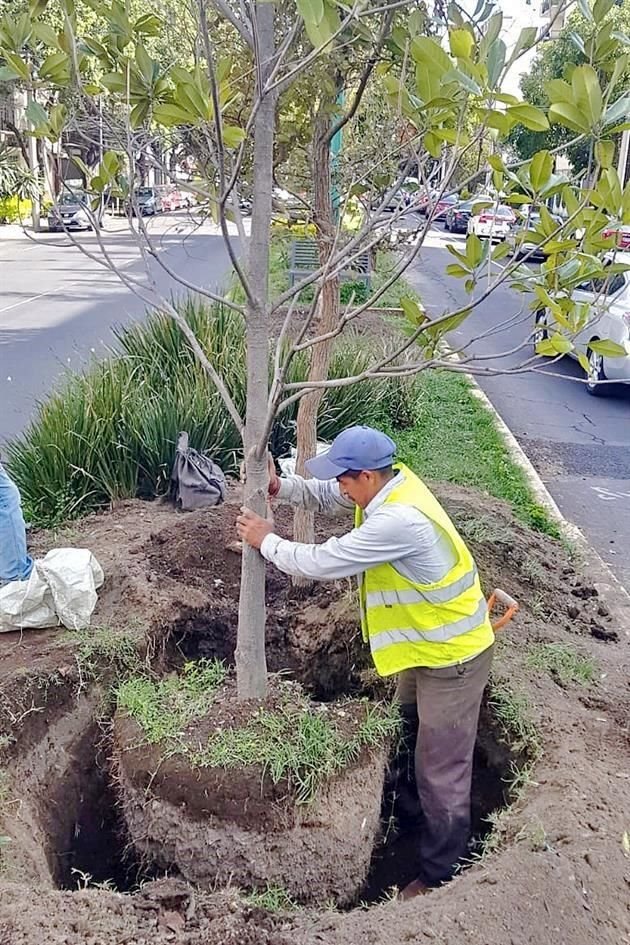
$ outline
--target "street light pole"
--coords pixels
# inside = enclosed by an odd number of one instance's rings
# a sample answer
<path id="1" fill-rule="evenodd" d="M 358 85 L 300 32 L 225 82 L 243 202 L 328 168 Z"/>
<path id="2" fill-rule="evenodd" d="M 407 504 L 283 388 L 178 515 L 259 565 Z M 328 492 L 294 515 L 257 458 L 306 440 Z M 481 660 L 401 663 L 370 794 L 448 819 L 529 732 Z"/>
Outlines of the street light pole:
<path id="1" fill-rule="evenodd" d="M 625 186 L 627 177 L 628 156 L 630 147 L 630 131 L 626 130 L 622 134 L 619 157 L 618 168 L 618 173 L 622 188 Z"/>

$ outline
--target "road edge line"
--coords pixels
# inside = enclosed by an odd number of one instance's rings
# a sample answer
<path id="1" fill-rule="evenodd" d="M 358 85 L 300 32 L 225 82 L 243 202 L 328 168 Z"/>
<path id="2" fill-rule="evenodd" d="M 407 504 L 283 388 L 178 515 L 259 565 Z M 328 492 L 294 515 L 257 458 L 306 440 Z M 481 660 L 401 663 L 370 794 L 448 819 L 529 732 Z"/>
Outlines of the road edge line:
<path id="1" fill-rule="evenodd" d="M 491 415 L 504 441 L 510 457 L 523 472 L 536 499 L 555 521 L 566 540 L 576 546 L 582 557 L 588 574 L 593 576 L 593 584 L 602 597 L 606 597 L 619 613 L 618 618 L 623 625 L 618 629 L 630 639 L 630 594 L 590 543 L 580 528 L 565 517 L 550 493 L 540 475 L 505 421 L 497 409 L 472 375 L 466 374 L 471 386 L 471 392 Z"/>

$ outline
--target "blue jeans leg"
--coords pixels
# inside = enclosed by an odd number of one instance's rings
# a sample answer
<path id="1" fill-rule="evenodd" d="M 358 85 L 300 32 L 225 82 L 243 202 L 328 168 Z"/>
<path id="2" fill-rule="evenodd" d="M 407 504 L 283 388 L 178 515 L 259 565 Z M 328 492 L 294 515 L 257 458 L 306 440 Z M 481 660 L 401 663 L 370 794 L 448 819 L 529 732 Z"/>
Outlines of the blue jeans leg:
<path id="1" fill-rule="evenodd" d="M 27 580 L 33 568 L 33 559 L 27 554 L 25 525 L 21 507 L 21 501 L 19 491 L 0 463 L 0 585 L 17 580 Z"/>

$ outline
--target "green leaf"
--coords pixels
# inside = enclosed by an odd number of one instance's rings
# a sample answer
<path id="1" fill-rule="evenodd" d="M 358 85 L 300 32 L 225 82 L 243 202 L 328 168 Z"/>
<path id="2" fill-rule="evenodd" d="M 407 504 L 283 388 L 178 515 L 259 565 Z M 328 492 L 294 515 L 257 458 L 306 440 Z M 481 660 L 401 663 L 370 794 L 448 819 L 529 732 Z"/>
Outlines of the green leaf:
<path id="1" fill-rule="evenodd" d="M 507 51 L 506 46 L 503 40 L 499 39 L 492 44 L 489 50 L 487 60 L 488 82 L 490 88 L 493 89 L 498 85 L 505 65 Z"/>
<path id="2" fill-rule="evenodd" d="M 491 256 L 494 261 L 499 261 L 509 255 L 511 251 L 510 245 L 506 242 L 502 242 L 497 245 L 492 251 Z"/>
<path id="3" fill-rule="evenodd" d="M 553 333 L 549 339 L 553 351 L 557 354 L 563 355 L 572 351 L 574 346 L 570 340 L 563 335 L 558 333 Z"/>
<path id="4" fill-rule="evenodd" d="M 626 120 L 630 115 L 630 96 L 624 95 L 606 110 L 603 121 L 605 126 L 615 125 Z"/>
<path id="5" fill-rule="evenodd" d="M 449 243 L 446 247 L 447 251 L 459 261 L 463 266 L 463 267 L 468 269 L 468 264 L 466 256 L 457 250 L 453 244 Z"/>
<path id="6" fill-rule="evenodd" d="M 539 192 L 548 182 L 553 171 L 554 161 L 552 156 L 548 151 L 544 150 L 535 154 L 530 164 L 529 171 L 530 182 L 535 192 Z"/>
<path id="7" fill-rule="evenodd" d="M 467 235 L 466 244 L 466 255 L 467 261 L 471 270 L 476 268 L 481 262 L 484 256 L 484 247 L 480 239 L 474 234 Z"/>
<path id="8" fill-rule="evenodd" d="M 56 31 L 47 23 L 39 21 L 33 24 L 33 32 L 37 39 L 49 46 L 58 47 L 59 45 L 58 37 Z"/>
<path id="9" fill-rule="evenodd" d="M 567 82 L 561 79 L 552 79 L 544 85 L 549 99 L 551 103 L 562 102 L 569 104 L 573 104 L 573 91 L 571 85 Z"/>
<path id="10" fill-rule="evenodd" d="M 135 104 L 130 113 L 130 121 L 132 128 L 138 128 L 142 126 L 149 114 L 150 110 L 150 100 L 147 98 Z"/>
<path id="11" fill-rule="evenodd" d="M 308 22 L 317 25 L 321 24 L 324 17 L 324 4 L 323 0 L 296 0 L 296 4 L 300 15 L 306 23 Z"/>
<path id="12" fill-rule="evenodd" d="M 496 171 L 503 172 L 505 171 L 505 166 L 503 160 L 500 155 L 496 154 L 492 154 L 487 156 L 487 161 L 491 168 Z"/>
<path id="13" fill-rule="evenodd" d="M 45 10 L 48 4 L 48 0 L 30 0 L 29 5 L 29 13 L 32 20 L 36 20 Z"/>
<path id="14" fill-rule="evenodd" d="M 126 76 L 121 72 L 116 72 L 114 73 L 107 73 L 101 77 L 101 84 L 109 91 L 115 93 L 126 93 Z"/>
<path id="15" fill-rule="evenodd" d="M 20 56 L 5 50 L 2 54 L 6 61 L 7 66 L 13 73 L 17 77 L 22 79 L 27 82 L 30 81 L 30 71 L 28 65 Z"/>
<path id="16" fill-rule="evenodd" d="M 493 14 L 488 21 L 484 35 L 480 47 L 480 62 L 485 59 L 493 45 L 500 36 L 503 24 L 503 15 L 500 11 Z"/>
<path id="17" fill-rule="evenodd" d="M 534 26 L 529 27 L 524 27 L 521 31 L 518 37 L 509 61 L 513 62 L 518 58 L 521 52 L 530 49 L 536 42 L 538 35 L 538 28 Z"/>
<path id="18" fill-rule="evenodd" d="M 179 84 L 174 93 L 175 103 L 199 120 L 208 121 L 212 118 L 212 105 L 208 96 L 207 98 L 197 85 L 191 84 Z"/>
<path id="19" fill-rule="evenodd" d="M 120 158 L 114 151 L 107 151 L 103 156 L 102 165 L 108 175 L 112 177 L 117 173 L 120 167 Z"/>
<path id="20" fill-rule="evenodd" d="M 551 105 L 548 112 L 549 120 L 552 124 L 560 124 L 573 130 L 582 133 L 587 133 L 589 129 L 588 125 L 582 112 L 577 109 L 574 105 L 562 102 L 558 102 Z"/>
<path id="21" fill-rule="evenodd" d="M 410 45 L 410 53 L 415 62 L 424 66 L 430 71 L 439 75 L 443 74 L 451 69 L 452 63 L 449 57 L 442 47 L 434 39 L 424 36 L 416 36 Z"/>
<path id="22" fill-rule="evenodd" d="M 625 347 L 611 340 L 604 339 L 597 341 L 590 341 L 589 346 L 594 352 L 606 357 L 613 358 L 628 356 L 628 352 Z"/>
<path id="23" fill-rule="evenodd" d="M 446 266 L 446 274 L 457 278 L 461 278 L 466 277 L 470 275 L 470 271 L 462 266 L 455 264 L 450 264 Z"/>
<path id="24" fill-rule="evenodd" d="M 596 158 L 601 167 L 605 169 L 612 167 L 615 155 L 615 143 L 610 140 L 602 140 L 595 143 L 595 152 Z"/>
<path id="25" fill-rule="evenodd" d="M 42 105 L 34 100 L 32 100 L 27 106 L 25 110 L 26 116 L 35 128 L 48 124 L 49 117 L 47 112 Z"/>
<path id="26" fill-rule="evenodd" d="M 580 352 L 578 355 L 578 361 L 583 370 L 586 374 L 590 374 L 590 370 L 591 370 L 589 361 L 585 354 Z"/>
<path id="27" fill-rule="evenodd" d="M 601 120 L 603 109 L 603 97 L 597 73 L 592 66 L 587 64 L 576 67 L 573 71 L 571 79 L 575 107 L 586 116 L 589 128 L 594 128 Z"/>
<path id="28" fill-rule="evenodd" d="M 400 305 L 406 317 L 413 326 L 418 326 L 424 322 L 427 318 L 426 312 L 421 308 L 417 301 L 407 296 L 399 298 Z"/>
<path id="29" fill-rule="evenodd" d="M 532 131 L 545 131 L 549 129 L 549 123 L 544 113 L 539 109 L 531 105 L 525 104 L 508 107 L 508 115 L 518 123 Z"/>
<path id="30" fill-rule="evenodd" d="M 239 147 L 246 137 L 246 133 L 242 128 L 235 126 L 223 125 L 223 140 L 226 147 L 232 149 Z"/>
<path id="31" fill-rule="evenodd" d="M 593 16 L 588 0 L 578 0 L 578 6 L 582 15 L 589 21 L 593 21 Z"/>
<path id="32" fill-rule="evenodd" d="M 481 89 L 474 79 L 459 69 L 451 69 L 442 76 L 442 81 L 444 84 L 451 83 L 456 83 L 461 87 L 472 94 L 477 95 L 481 94 Z"/>
<path id="33" fill-rule="evenodd" d="M 172 127 L 180 125 L 188 125 L 195 124 L 197 118 L 187 110 L 175 104 L 169 103 L 165 103 L 156 105 L 153 110 L 153 116 L 156 122 L 166 127 Z"/>
<path id="34" fill-rule="evenodd" d="M 81 39 L 82 44 L 88 51 L 90 53 L 100 58 L 105 59 L 109 58 L 107 50 L 103 44 L 91 37 L 86 36 Z"/>
<path id="35" fill-rule="evenodd" d="M 151 13 L 139 17 L 133 25 L 133 31 L 140 34 L 154 36 L 159 35 L 162 29 L 163 24 L 161 18 L 155 14 Z"/>
<path id="36" fill-rule="evenodd" d="M 40 67 L 39 72 L 40 78 L 45 79 L 49 79 L 57 82 L 59 77 L 67 77 L 69 80 L 70 72 L 70 57 L 64 52 L 60 51 L 52 54 L 46 58 Z"/>
<path id="37" fill-rule="evenodd" d="M 593 18 L 598 25 L 603 20 L 604 20 L 615 4 L 615 0 L 595 0 L 593 8 Z"/>
<path id="38" fill-rule="evenodd" d="M 431 132 L 427 132 L 424 136 L 423 140 L 423 144 L 428 153 L 436 160 L 441 156 L 442 148 L 442 143 L 438 137 Z"/>
<path id="39" fill-rule="evenodd" d="M 451 55 L 459 59 L 470 59 L 474 46 L 474 36 L 466 29 L 455 29 L 450 32 L 449 38 Z"/>
<path id="40" fill-rule="evenodd" d="M 141 42 L 136 45 L 135 56 L 136 63 L 145 82 L 148 87 L 152 85 L 154 77 L 154 62 L 149 56 Z"/>

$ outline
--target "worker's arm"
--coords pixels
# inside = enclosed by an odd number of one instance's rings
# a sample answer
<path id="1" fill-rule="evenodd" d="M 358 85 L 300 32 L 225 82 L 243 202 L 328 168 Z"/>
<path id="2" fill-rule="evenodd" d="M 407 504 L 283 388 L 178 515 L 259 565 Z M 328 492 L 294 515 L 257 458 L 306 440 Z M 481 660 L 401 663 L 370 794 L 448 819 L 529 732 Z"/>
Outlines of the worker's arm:
<path id="1" fill-rule="evenodd" d="M 359 527 L 339 538 L 334 537 L 321 544 L 303 544 L 283 539 L 273 533 L 268 534 L 262 539 L 260 550 L 264 557 L 282 571 L 288 574 L 312 579 L 331 580 L 357 575 L 367 569 L 386 562 L 392 563 L 417 552 L 417 538 L 413 529 L 405 527 L 396 511 L 384 507 L 376 512 Z M 247 533 L 241 536 L 248 540 Z"/>
<path id="2" fill-rule="evenodd" d="M 299 476 L 290 476 L 277 479 L 278 486 L 275 495 L 282 501 L 299 508 L 314 512 L 323 512 L 336 515 L 347 515 L 349 510 L 354 510 L 354 504 L 341 494 L 339 484 L 334 480 L 321 481 L 314 479 L 305 479 Z"/>

